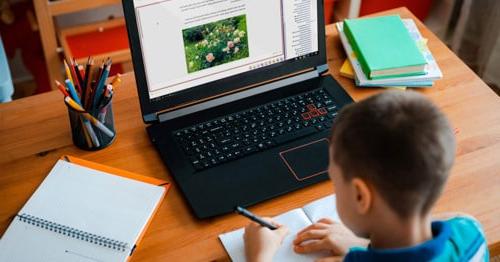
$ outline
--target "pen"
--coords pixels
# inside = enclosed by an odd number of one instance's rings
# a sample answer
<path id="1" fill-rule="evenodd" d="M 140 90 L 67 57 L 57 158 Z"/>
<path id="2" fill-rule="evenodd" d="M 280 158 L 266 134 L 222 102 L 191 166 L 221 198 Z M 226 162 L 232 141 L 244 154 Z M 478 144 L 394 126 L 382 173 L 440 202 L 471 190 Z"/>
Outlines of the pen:
<path id="1" fill-rule="evenodd" d="M 276 226 L 264 220 L 243 207 L 238 206 L 235 208 L 235 212 L 246 217 L 262 226 L 266 227 L 272 230 L 276 230 L 277 228 Z"/>

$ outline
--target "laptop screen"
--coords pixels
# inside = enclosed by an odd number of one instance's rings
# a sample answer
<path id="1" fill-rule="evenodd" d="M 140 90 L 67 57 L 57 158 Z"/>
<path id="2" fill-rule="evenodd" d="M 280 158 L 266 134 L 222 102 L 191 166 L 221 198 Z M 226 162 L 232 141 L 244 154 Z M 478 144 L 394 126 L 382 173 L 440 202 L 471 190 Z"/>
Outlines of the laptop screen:
<path id="1" fill-rule="evenodd" d="M 249 72 L 275 66 L 291 60 L 299 60 L 318 55 L 318 0 L 140 0 L 134 0 L 134 9 L 147 90 L 149 97 L 152 101 L 213 82 Z"/>

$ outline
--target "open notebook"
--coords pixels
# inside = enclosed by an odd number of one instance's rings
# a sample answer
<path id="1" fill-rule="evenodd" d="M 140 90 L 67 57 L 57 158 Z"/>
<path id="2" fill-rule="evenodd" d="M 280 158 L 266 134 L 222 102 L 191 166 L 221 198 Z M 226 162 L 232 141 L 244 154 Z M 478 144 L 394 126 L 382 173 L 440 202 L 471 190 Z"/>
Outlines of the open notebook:
<path id="1" fill-rule="evenodd" d="M 273 218 L 273 220 L 288 227 L 289 231 L 280 248 L 274 258 L 275 261 L 312 261 L 318 258 L 329 255 L 324 253 L 302 255 L 294 252 L 292 242 L 298 232 L 308 226 L 322 218 L 329 218 L 340 223 L 340 220 L 337 214 L 335 204 L 335 195 L 331 195 L 309 203 L 301 208 L 291 210 Z M 235 231 L 218 235 L 233 262 L 245 261 L 245 255 L 243 238 L 244 228 L 242 228 Z"/>
<path id="2" fill-rule="evenodd" d="M 131 254 L 168 189 L 168 183 L 154 178 L 144 177 L 124 171 L 115 169 L 72 157 L 65 157 L 66 160 L 59 160 L 45 179 L 14 219 L 0 241 L 0 261 L 125 261 Z"/>

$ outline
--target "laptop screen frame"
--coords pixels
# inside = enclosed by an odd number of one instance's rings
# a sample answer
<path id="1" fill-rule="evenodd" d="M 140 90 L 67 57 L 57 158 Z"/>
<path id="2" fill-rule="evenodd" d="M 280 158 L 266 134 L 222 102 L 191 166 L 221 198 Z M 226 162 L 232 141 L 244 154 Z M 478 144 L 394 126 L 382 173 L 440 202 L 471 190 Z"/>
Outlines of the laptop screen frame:
<path id="1" fill-rule="evenodd" d="M 309 56 L 296 60 L 288 60 L 218 80 L 186 89 L 181 91 L 159 97 L 158 98 L 150 99 L 143 58 L 134 4 L 132 0 L 122 0 L 123 7 L 127 30 L 137 89 L 144 123 L 148 123 L 155 120 L 145 116 L 150 115 L 173 108 L 181 108 L 185 105 L 189 105 L 194 104 L 198 101 L 228 93 L 234 92 L 246 87 L 269 81 L 284 76 L 292 74 L 309 69 L 314 69 L 319 66 L 326 64 L 326 51 L 325 32 L 323 0 L 317 0 L 318 42 L 318 55 Z"/>

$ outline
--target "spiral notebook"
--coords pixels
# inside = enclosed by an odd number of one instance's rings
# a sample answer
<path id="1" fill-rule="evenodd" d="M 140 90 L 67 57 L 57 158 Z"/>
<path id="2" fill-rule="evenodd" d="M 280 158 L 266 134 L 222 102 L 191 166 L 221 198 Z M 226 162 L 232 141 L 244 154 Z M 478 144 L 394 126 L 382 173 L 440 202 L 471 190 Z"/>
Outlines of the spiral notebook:
<path id="1" fill-rule="evenodd" d="M 59 160 L 28 201 L 15 217 L 0 241 L 0 261 L 126 261 L 132 253 L 169 188 L 169 184 L 164 181 L 153 178 L 140 176 L 132 173 L 104 166 L 76 158 L 65 156 L 63 160 Z"/>
<path id="2" fill-rule="evenodd" d="M 274 217 L 273 220 L 288 227 L 289 231 L 282 244 L 274 257 L 274 261 L 293 261 L 297 262 L 304 261 L 312 261 L 330 255 L 326 253 L 298 254 L 293 251 L 292 244 L 294 238 L 299 231 L 322 218 L 329 218 L 335 221 L 340 222 L 335 205 L 335 195 L 332 195 L 316 200 L 300 208 L 294 209 Z M 240 229 L 219 235 L 219 238 L 230 257 L 232 261 L 236 262 L 245 261 L 245 253 L 243 237 L 244 233 L 244 227 Z"/>

